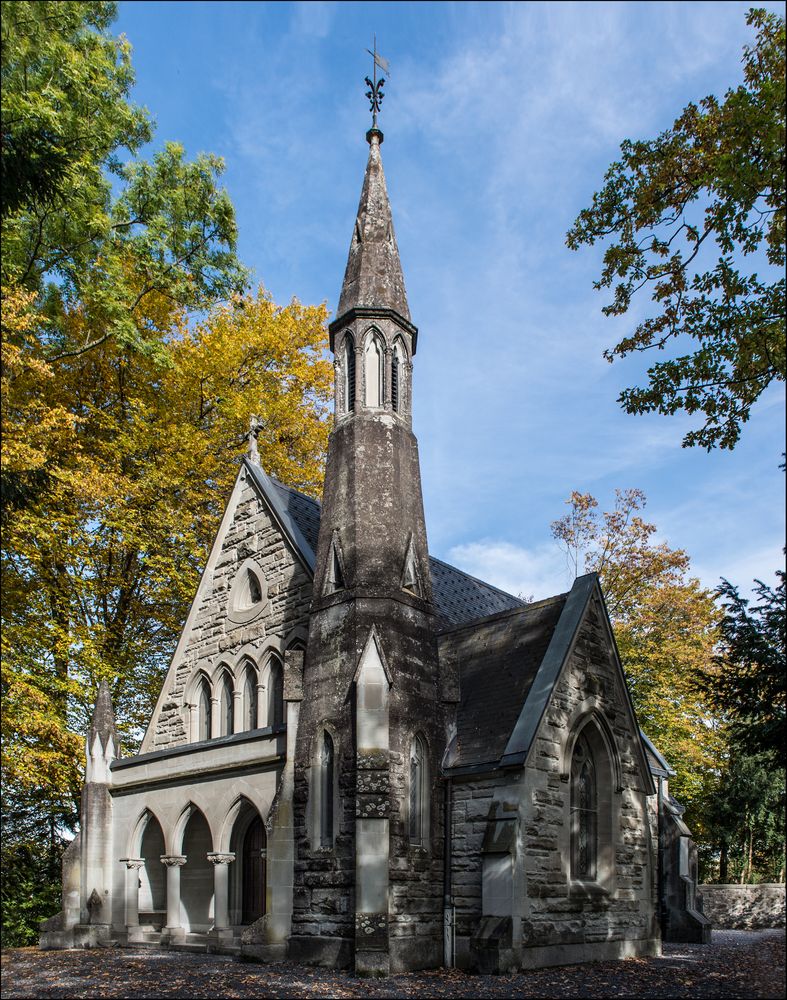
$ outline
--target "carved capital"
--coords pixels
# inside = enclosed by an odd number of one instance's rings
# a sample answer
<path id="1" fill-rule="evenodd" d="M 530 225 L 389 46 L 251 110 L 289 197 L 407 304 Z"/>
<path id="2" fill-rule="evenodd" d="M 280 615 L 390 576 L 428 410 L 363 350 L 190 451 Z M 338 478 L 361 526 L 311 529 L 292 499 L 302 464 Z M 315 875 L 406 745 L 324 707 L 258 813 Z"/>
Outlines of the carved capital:
<path id="1" fill-rule="evenodd" d="M 235 853 L 227 852 L 228 853 L 214 852 L 209 852 L 207 855 L 208 860 L 214 865 L 231 864 L 235 859 Z"/>
<path id="2" fill-rule="evenodd" d="M 121 858 L 119 862 L 125 863 L 127 869 L 139 869 L 145 865 L 145 859 L 137 858 Z"/>
<path id="3" fill-rule="evenodd" d="M 187 860 L 186 856 L 178 855 L 172 856 L 160 856 L 160 862 L 169 868 L 184 866 Z"/>

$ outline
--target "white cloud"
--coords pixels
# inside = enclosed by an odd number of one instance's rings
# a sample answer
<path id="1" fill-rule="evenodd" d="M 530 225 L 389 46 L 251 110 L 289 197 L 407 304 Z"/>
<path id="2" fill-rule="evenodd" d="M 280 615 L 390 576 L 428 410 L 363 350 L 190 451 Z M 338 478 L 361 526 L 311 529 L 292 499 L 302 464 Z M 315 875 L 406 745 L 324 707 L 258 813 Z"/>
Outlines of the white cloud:
<path id="1" fill-rule="evenodd" d="M 293 29 L 298 33 L 320 38 L 326 38 L 332 26 L 336 4 L 327 0 L 297 0 L 293 5 Z"/>
<path id="2" fill-rule="evenodd" d="M 571 575 L 567 567 L 565 557 L 556 544 L 544 544 L 531 549 L 500 540 L 485 539 L 455 546 L 448 552 L 448 561 L 466 572 L 507 592 L 527 599 L 532 597 L 538 600 L 563 592 L 571 586 Z"/>

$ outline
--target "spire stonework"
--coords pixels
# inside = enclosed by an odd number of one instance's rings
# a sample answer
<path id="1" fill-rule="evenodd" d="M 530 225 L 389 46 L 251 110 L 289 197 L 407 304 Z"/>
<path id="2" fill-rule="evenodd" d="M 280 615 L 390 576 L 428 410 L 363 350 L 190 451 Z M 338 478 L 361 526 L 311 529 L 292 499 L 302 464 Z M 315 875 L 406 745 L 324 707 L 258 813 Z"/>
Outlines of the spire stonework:
<path id="1" fill-rule="evenodd" d="M 380 153 L 382 133 L 373 127 L 367 135 L 370 148 L 336 319 L 329 328 L 337 375 L 335 424 L 330 436 L 303 683 L 304 692 L 296 746 L 294 807 L 296 836 L 295 890 L 290 955 L 295 960 L 353 965 L 358 973 L 380 974 L 439 965 L 442 957 L 442 785 L 439 768 L 445 740 L 444 710 L 439 696 L 437 650 L 417 441 L 411 430 L 412 359 L 418 335 L 410 314 Z M 315 786 L 325 732 L 333 739 L 337 795 L 333 836 L 328 844 L 320 831 L 320 798 Z M 414 800 L 410 788 L 411 751 L 416 738 L 425 749 L 424 776 Z M 414 842 L 408 812 L 417 796 L 426 797 L 422 838 Z M 341 552 L 340 586 L 334 566 L 337 549 Z M 325 909 L 326 891 L 336 898 L 329 915 Z"/>

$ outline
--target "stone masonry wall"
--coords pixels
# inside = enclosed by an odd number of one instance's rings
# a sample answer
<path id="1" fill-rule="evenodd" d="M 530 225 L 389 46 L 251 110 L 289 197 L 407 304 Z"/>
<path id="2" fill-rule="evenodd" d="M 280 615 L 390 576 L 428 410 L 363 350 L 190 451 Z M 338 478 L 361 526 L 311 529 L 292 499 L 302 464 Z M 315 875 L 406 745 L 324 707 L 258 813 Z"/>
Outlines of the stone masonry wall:
<path id="1" fill-rule="evenodd" d="M 452 891 L 458 966 L 466 966 L 469 960 L 469 941 L 477 927 L 482 915 L 482 846 L 487 827 L 487 819 L 494 800 L 519 800 L 520 776 L 515 774 L 504 778 L 497 774 L 468 780 L 455 779 L 452 790 Z"/>
<path id="2" fill-rule="evenodd" d="M 171 683 L 155 723 L 152 751 L 189 742 L 189 719 L 184 704 L 184 691 L 193 672 L 202 669 L 210 673 L 224 656 L 229 662 L 249 643 L 261 652 L 267 640 L 272 637 L 281 641 L 297 626 L 306 628 L 312 589 L 311 577 L 292 551 L 246 473 L 242 472 L 244 479 L 235 515 L 224 539 L 213 573 L 203 596 L 182 656 L 175 666 L 174 684 L 171 671 L 166 682 Z M 263 614 L 247 624 L 235 623 L 226 616 L 228 596 L 238 568 L 249 557 L 253 558 L 267 583 L 268 599 Z"/>
<path id="3" fill-rule="evenodd" d="M 524 948 L 648 939 L 654 938 L 656 893 L 652 820 L 635 751 L 639 739 L 626 708 L 622 681 L 615 666 L 600 607 L 594 601 L 569 662 L 556 685 L 528 761 L 522 812 L 526 898 L 522 931 Z M 614 769 L 610 769 L 603 788 L 602 770 L 598 771 L 599 861 L 598 889 L 572 883 L 570 869 L 570 764 L 563 755 L 571 729 L 589 707 L 606 720 L 618 753 L 621 791 L 615 789 Z M 603 826 L 604 809 L 611 818 L 611 845 L 604 857 Z"/>
<path id="4" fill-rule="evenodd" d="M 701 885 L 697 887 L 702 901 L 702 910 L 715 928 L 726 929 L 751 929 L 785 927 L 785 883 L 770 883 L 756 885 L 722 884 Z"/>

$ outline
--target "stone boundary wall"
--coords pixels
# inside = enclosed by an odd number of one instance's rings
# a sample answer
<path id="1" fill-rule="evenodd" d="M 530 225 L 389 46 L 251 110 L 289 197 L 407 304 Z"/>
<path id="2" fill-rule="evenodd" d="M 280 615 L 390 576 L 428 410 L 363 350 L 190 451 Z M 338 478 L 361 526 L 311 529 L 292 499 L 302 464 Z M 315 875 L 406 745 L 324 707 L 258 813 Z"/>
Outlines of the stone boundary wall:
<path id="1" fill-rule="evenodd" d="M 716 929 L 751 929 L 785 927 L 785 883 L 765 883 L 760 885 L 716 884 L 698 885 L 697 888 L 702 898 L 702 910 Z"/>

